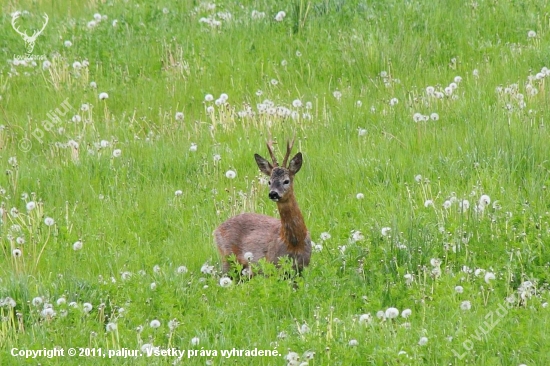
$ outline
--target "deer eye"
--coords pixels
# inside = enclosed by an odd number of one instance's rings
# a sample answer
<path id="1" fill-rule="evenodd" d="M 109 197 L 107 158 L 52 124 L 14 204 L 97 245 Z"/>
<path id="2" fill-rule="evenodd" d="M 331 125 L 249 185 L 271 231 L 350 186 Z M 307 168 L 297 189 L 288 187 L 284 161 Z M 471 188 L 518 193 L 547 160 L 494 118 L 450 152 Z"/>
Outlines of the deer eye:
<path id="1" fill-rule="evenodd" d="M 287 179 L 287 181 L 286 179 L 283 183 L 286 185 L 290 184 L 290 180 Z"/>
<path id="2" fill-rule="evenodd" d="M 271 180 L 269 180 L 268 183 L 268 185 L 271 185 Z"/>

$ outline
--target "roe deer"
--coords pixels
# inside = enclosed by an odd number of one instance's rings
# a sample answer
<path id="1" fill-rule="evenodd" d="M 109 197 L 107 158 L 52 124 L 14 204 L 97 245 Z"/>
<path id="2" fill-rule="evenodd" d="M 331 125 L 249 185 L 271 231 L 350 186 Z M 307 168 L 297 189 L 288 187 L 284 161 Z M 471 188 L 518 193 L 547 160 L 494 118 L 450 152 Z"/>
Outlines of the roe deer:
<path id="1" fill-rule="evenodd" d="M 223 259 L 223 272 L 227 272 L 230 266 L 226 257 L 234 253 L 237 261 L 247 268 L 250 260 L 253 264 L 262 258 L 277 265 L 280 258 L 287 256 L 292 260 L 293 267 L 298 273 L 310 263 L 311 249 L 311 239 L 294 194 L 293 186 L 294 176 L 300 169 L 302 165 L 302 155 L 299 151 L 286 166 L 293 144 L 287 141 L 287 151 L 282 166 L 278 165 L 272 146 L 273 142 L 269 140 L 267 145 L 273 164 L 256 153 L 254 156 L 260 171 L 270 177 L 269 183 L 269 198 L 276 203 L 280 216 L 280 220 L 269 216 L 252 213 L 244 213 L 233 217 L 224 222 L 215 230 L 214 234 L 218 249 Z M 251 256 L 245 259 L 245 254 Z"/>

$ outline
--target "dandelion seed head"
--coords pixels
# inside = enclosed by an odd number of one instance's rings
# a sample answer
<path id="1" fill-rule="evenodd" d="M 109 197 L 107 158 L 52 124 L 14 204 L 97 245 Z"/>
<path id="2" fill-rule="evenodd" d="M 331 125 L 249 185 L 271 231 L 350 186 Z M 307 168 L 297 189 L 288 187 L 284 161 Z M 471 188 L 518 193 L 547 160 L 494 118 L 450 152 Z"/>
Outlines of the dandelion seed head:
<path id="1" fill-rule="evenodd" d="M 44 220 L 44 222 L 46 226 L 50 226 L 54 225 L 55 222 L 53 218 L 49 217 L 46 217 Z"/>
<path id="2" fill-rule="evenodd" d="M 221 279 L 220 277 L 219 283 L 221 287 L 227 287 L 231 286 L 233 282 L 232 282 L 231 278 L 227 277 L 222 277 Z"/>
<path id="3" fill-rule="evenodd" d="M 236 172 L 232 170 L 228 170 L 225 174 L 225 176 L 229 179 L 234 179 L 236 176 Z"/>
<path id="4" fill-rule="evenodd" d="M 184 115 L 183 112 L 176 112 L 175 117 L 176 120 L 181 121 L 184 119 Z"/>
<path id="5" fill-rule="evenodd" d="M 471 302 L 469 301 L 462 301 L 460 305 L 460 309 L 464 311 L 472 309 L 471 308 Z"/>
<path id="6" fill-rule="evenodd" d="M 160 327 L 161 325 L 160 321 L 156 319 L 153 320 L 149 323 L 151 324 L 149 324 L 151 328 L 156 329 Z"/>
<path id="7" fill-rule="evenodd" d="M 74 251 L 78 251 L 82 249 L 83 245 L 82 241 L 78 240 L 80 241 L 76 241 L 73 245 L 73 249 Z"/>
<path id="8" fill-rule="evenodd" d="M 418 343 L 421 346 L 425 346 L 428 342 L 428 338 L 426 337 L 421 337 Z"/>
<path id="9" fill-rule="evenodd" d="M 404 318 L 408 318 L 412 314 L 412 310 L 410 309 L 406 309 L 402 311 L 401 316 Z"/>
<path id="10" fill-rule="evenodd" d="M 105 100 L 109 98 L 109 95 L 105 92 L 103 92 L 99 94 L 99 99 L 101 100 Z"/>
<path id="11" fill-rule="evenodd" d="M 113 150 L 112 156 L 115 158 L 116 158 L 120 157 L 122 153 L 121 149 L 117 149 Z"/>
<path id="12" fill-rule="evenodd" d="M 399 315 L 399 311 L 397 308 L 391 307 L 385 311 L 385 316 L 386 318 L 391 319 L 395 318 Z"/>

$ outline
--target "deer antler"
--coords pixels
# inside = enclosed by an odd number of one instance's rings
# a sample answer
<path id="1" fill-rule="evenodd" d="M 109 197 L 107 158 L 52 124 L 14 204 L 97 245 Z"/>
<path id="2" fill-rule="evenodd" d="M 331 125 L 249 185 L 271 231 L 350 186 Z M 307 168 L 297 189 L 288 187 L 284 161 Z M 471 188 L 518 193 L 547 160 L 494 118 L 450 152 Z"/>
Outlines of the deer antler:
<path id="1" fill-rule="evenodd" d="M 43 31 L 47 25 L 49 20 L 49 18 L 47 14 L 44 14 L 43 18 L 45 19 L 45 23 L 44 23 L 42 28 L 38 31 L 36 31 L 32 34 L 34 35 L 30 38 L 32 38 L 36 39 Z"/>
<path id="2" fill-rule="evenodd" d="M 21 32 L 16 25 L 15 22 L 21 15 L 21 13 L 19 12 L 15 12 L 12 16 L 12 20 L 11 22 L 12 26 L 15 31 L 26 39 L 30 37 L 25 33 L 27 32 Z"/>
<path id="3" fill-rule="evenodd" d="M 273 151 L 273 141 L 271 135 L 271 133 L 269 133 L 269 140 L 265 143 L 267 144 L 268 150 L 272 159 L 273 165 L 273 167 L 275 167 L 279 166 L 275 155 Z"/>
<path id="4" fill-rule="evenodd" d="M 291 151 L 292 150 L 295 138 L 295 136 L 294 134 L 292 141 L 287 141 L 287 151 L 283 161 L 283 167 L 286 167 L 287 165 L 288 159 L 290 155 Z"/>

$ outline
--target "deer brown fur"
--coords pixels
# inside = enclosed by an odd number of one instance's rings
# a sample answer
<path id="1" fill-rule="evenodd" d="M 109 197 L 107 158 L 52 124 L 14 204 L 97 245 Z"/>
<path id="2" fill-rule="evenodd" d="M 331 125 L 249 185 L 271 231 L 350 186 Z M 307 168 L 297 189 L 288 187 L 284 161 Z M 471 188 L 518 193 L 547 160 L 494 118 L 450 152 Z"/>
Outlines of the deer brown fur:
<path id="1" fill-rule="evenodd" d="M 271 141 L 268 141 L 267 145 L 273 164 L 259 155 L 255 154 L 256 163 L 262 172 L 270 177 L 269 184 L 269 198 L 276 203 L 281 219 L 254 213 L 246 213 L 235 216 L 222 223 L 214 232 L 215 240 L 223 261 L 223 271 L 227 272 L 230 266 L 226 258 L 234 253 L 237 261 L 247 268 L 249 263 L 254 263 L 263 258 L 272 263 L 278 264 L 280 258 L 287 256 L 291 259 L 295 270 L 299 272 L 310 263 L 311 249 L 311 239 L 294 194 L 293 183 L 295 174 L 300 170 L 302 163 L 302 153 L 298 153 L 288 162 L 293 143 L 287 143 L 287 150 L 282 166 L 278 165 Z M 253 258 L 245 258 L 245 253 L 251 253 Z"/>

